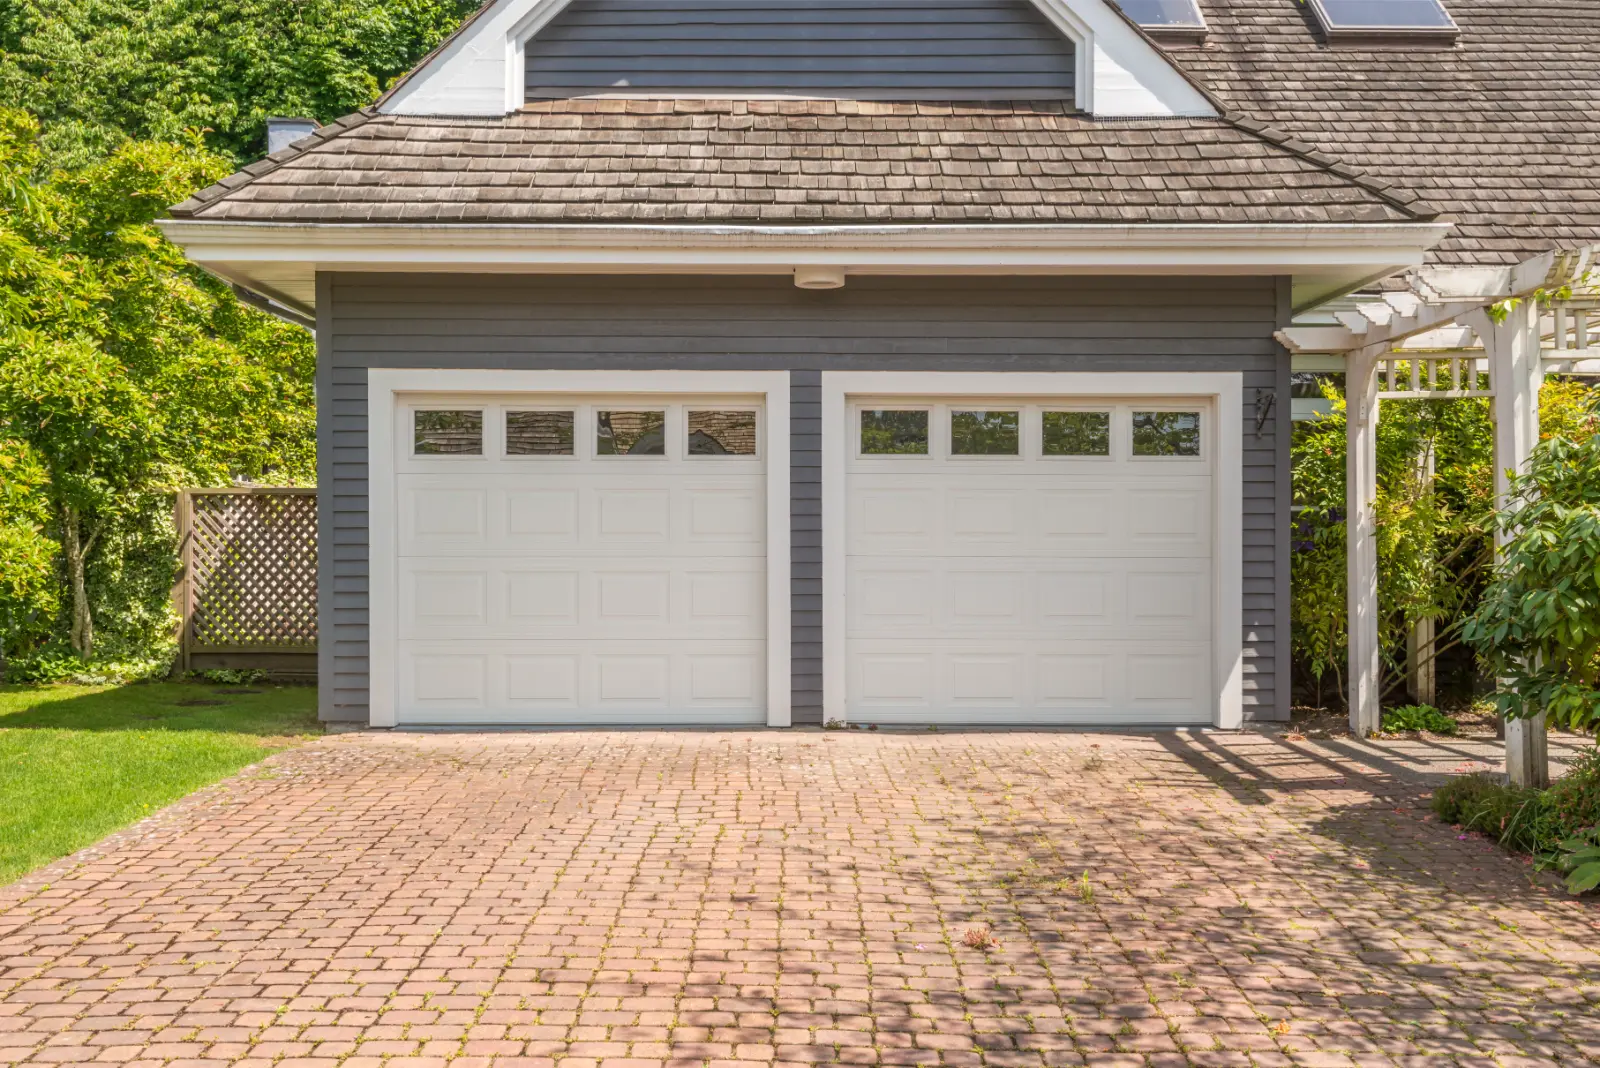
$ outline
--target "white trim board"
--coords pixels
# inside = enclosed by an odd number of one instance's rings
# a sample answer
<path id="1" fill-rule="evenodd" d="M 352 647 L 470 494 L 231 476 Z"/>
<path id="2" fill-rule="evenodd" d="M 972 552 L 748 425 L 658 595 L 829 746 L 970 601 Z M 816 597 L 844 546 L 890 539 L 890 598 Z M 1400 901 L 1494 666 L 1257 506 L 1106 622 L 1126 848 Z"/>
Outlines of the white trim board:
<path id="1" fill-rule="evenodd" d="M 786 727 L 791 723 L 790 378 L 788 371 L 712 372 L 690 371 L 520 371 L 464 369 L 397 370 L 372 368 L 368 373 L 369 644 L 369 723 L 377 728 L 396 726 L 395 694 L 399 607 L 395 480 L 395 416 L 403 394 L 499 394 L 506 393 L 577 394 L 617 393 L 679 395 L 733 394 L 762 397 L 766 423 L 766 616 L 767 726 Z"/>
<path id="2" fill-rule="evenodd" d="M 1039 275 L 1110 274 L 1156 276 L 1245 275 L 1294 277 L 1297 307 L 1424 262 L 1427 251 L 1451 230 L 1448 223 L 1328 224 L 1109 224 L 815 226 L 799 227 L 596 224 L 317 224 L 167 219 L 157 223 L 190 259 L 225 278 L 304 311 L 314 306 L 317 271 L 534 273 L 783 274 L 804 266 L 839 268 L 853 275 Z"/>
<path id="3" fill-rule="evenodd" d="M 848 615 L 846 601 L 847 409 L 850 396 L 977 397 L 1205 397 L 1214 405 L 1217 428 L 1213 554 L 1213 726 L 1235 730 L 1243 725 L 1243 378 L 1241 373 L 1181 372 L 1177 373 L 841 372 L 822 373 L 823 653 L 823 700 L 825 720 L 846 721 L 846 648 Z"/>
<path id="4" fill-rule="evenodd" d="M 524 95 L 523 47 L 574 0 L 495 0 L 460 33 L 410 74 L 391 96 L 379 103 L 380 112 L 416 116 L 500 116 L 521 108 Z M 1046 18 L 1076 49 L 1076 104 L 1090 114 L 1118 117 L 1216 116 L 1216 109 L 1206 95 L 1187 79 L 1158 47 L 1138 32 L 1105 0 L 1031 0 Z"/>

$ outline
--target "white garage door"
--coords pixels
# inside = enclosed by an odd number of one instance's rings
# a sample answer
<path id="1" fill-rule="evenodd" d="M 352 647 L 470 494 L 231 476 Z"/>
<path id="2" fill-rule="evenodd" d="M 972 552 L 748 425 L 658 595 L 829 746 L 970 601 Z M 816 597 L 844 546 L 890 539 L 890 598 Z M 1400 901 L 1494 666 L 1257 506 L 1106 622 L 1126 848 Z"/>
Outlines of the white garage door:
<path id="1" fill-rule="evenodd" d="M 847 407 L 846 702 L 851 721 L 995 724 L 1202 724 L 1214 719 L 1211 634 L 1214 431 L 1209 405 L 1193 401 L 1037 402 L 863 398 Z"/>
<path id="2" fill-rule="evenodd" d="M 765 721 L 765 419 L 760 404 L 733 399 L 603 395 L 569 398 L 531 395 L 405 403 L 396 421 L 398 629 L 395 668 L 396 721 L 402 724 L 675 723 L 760 723 Z"/>

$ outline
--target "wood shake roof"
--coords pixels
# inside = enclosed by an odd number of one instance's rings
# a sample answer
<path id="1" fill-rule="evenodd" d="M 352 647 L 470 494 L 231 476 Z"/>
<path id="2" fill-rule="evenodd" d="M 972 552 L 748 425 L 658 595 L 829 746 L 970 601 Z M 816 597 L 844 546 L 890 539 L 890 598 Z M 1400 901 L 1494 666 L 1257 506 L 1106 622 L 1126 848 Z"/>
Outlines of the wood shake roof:
<path id="1" fill-rule="evenodd" d="M 175 217 L 262 222 L 471 222 L 787 224 L 1058 223 L 1348 223 L 1447 219 L 1457 227 L 1430 256 L 1437 263 L 1510 264 L 1547 249 L 1600 242 L 1600 15 L 1595 0 L 1447 0 L 1462 33 L 1458 45 L 1329 46 L 1308 6 L 1295 0 L 1199 0 L 1210 30 L 1204 47 L 1173 49 L 1171 59 L 1227 111 L 1222 119 L 1097 121 L 1060 102 L 957 103 L 728 99 L 567 99 L 544 101 L 497 119 L 417 118 L 359 112 L 173 207 Z"/>
<path id="2" fill-rule="evenodd" d="M 1211 30 L 1204 48 L 1174 51 L 1173 57 L 1233 111 L 1266 123 L 1366 173 L 1422 196 L 1458 224 L 1432 256 L 1441 263 L 1510 264 L 1542 251 L 1600 241 L 1600 4 L 1593 0 L 1445 0 L 1462 32 L 1456 47 L 1409 45 L 1380 48 L 1327 45 L 1308 6 L 1287 0 L 1201 0 Z"/>
<path id="3" fill-rule="evenodd" d="M 1254 124 L 1215 119 L 1096 121 L 1055 102 L 982 104 L 813 100 L 571 100 L 543 101 L 502 119 L 419 118 L 363 113 L 331 126 L 173 207 L 174 216 L 216 220 L 319 222 L 862 224 L 975 223 L 1360 223 L 1416 221 L 1436 213 L 1409 192 L 1371 181 L 1310 147 Z"/>

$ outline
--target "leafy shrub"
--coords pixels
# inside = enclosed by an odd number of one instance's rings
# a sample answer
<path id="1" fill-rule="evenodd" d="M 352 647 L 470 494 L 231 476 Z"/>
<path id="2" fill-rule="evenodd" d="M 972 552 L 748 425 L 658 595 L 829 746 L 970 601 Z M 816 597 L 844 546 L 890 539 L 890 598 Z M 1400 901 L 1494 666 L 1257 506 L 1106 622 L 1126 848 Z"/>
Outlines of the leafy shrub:
<path id="1" fill-rule="evenodd" d="M 1561 836 L 1545 791 L 1508 785 L 1495 776 L 1479 773 L 1452 780 L 1434 792 L 1433 810 L 1443 821 L 1488 835 L 1507 849 L 1528 853 L 1539 853 L 1549 850 Z"/>
<path id="2" fill-rule="evenodd" d="M 1546 712 L 1550 721 L 1582 732 L 1600 727 L 1600 435 L 1579 443 L 1559 436 L 1543 442 L 1534 452 L 1524 473 L 1514 481 L 1514 502 L 1496 520 L 1512 538 L 1477 610 L 1463 633 L 1475 647 L 1488 673 L 1509 683 L 1495 698 L 1502 716 L 1525 719 Z"/>
<path id="3" fill-rule="evenodd" d="M 6 681 L 43 684 L 68 682 L 83 685 L 101 685 L 162 678 L 169 672 L 172 659 L 171 650 L 150 653 L 131 650 L 120 656 L 98 656 L 89 661 L 83 660 L 64 645 L 53 644 L 35 653 L 8 662 Z"/>
<path id="4" fill-rule="evenodd" d="M 222 685 L 243 686 L 252 685 L 265 679 L 267 675 L 265 671 L 250 669 L 214 669 L 198 673 L 200 677 L 209 682 Z"/>
<path id="5" fill-rule="evenodd" d="M 1556 851 L 1556 864 L 1567 877 L 1567 890 L 1574 895 L 1590 891 L 1600 886 L 1600 828 L 1593 828 L 1560 843 Z"/>
<path id="6" fill-rule="evenodd" d="M 1434 791 L 1431 804 L 1432 809 L 1442 822 L 1454 825 L 1466 825 L 1468 814 L 1474 811 L 1490 796 L 1504 791 L 1505 786 L 1498 776 L 1487 773 L 1475 773 L 1451 779 Z"/>
<path id="7" fill-rule="evenodd" d="M 1456 735 L 1459 723 L 1453 718 L 1428 705 L 1412 705 L 1383 711 L 1382 730 L 1386 733 L 1396 733 L 1416 731 L 1424 731 L 1441 735 Z"/>
<path id="8" fill-rule="evenodd" d="M 1574 760 L 1566 774 L 1548 789 L 1547 798 L 1555 823 L 1563 836 L 1570 836 L 1587 829 L 1600 827 L 1600 746 L 1591 746 L 1580 753 Z"/>

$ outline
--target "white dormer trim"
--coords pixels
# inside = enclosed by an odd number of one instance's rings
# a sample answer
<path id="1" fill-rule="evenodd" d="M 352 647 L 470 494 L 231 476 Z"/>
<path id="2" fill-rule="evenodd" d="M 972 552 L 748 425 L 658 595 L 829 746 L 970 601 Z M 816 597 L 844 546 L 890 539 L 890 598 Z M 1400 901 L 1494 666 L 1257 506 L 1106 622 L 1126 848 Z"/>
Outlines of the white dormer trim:
<path id="1" fill-rule="evenodd" d="M 524 99 L 523 47 L 573 0 L 496 0 L 436 54 L 423 62 L 378 109 L 384 113 L 419 116 L 501 116 L 521 109 Z M 1206 96 L 1174 67 L 1165 54 L 1136 30 L 1105 0 L 1031 0 L 1057 29 L 1074 42 L 1077 54 L 1076 102 L 1085 112 L 1102 117 L 1135 117 L 1216 116 L 1216 110 Z"/>

